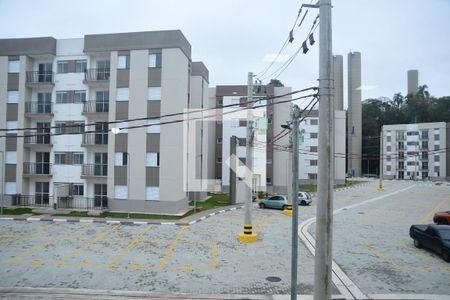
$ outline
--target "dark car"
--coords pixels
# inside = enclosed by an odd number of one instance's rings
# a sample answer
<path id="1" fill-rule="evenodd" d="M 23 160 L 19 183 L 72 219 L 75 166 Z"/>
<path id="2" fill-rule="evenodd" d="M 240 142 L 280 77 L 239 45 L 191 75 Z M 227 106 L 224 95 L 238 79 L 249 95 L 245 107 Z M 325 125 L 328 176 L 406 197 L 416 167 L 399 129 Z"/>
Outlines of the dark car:
<path id="1" fill-rule="evenodd" d="M 450 225 L 437 225 L 431 224 L 429 225 L 412 225 L 409 232 L 410 236 L 414 241 L 414 245 L 418 248 L 426 248 L 440 254 L 445 261 L 450 262 Z"/>

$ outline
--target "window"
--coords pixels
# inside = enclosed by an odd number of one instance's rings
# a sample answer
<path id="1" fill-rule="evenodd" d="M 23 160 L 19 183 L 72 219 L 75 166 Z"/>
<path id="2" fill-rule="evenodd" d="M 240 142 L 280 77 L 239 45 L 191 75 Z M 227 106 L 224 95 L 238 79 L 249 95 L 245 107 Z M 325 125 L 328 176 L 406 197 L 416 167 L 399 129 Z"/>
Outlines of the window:
<path id="1" fill-rule="evenodd" d="M 217 144 L 222 144 L 222 138 L 217 138 Z"/>
<path id="2" fill-rule="evenodd" d="M 11 130 L 13 129 L 17 129 L 18 123 L 17 121 L 7 121 L 7 130 L 8 128 L 7 134 L 17 134 L 17 130 Z"/>
<path id="3" fill-rule="evenodd" d="M 149 87 L 148 90 L 148 100 L 161 100 L 161 87 Z"/>
<path id="4" fill-rule="evenodd" d="M 317 178 L 317 174 L 315 173 L 308 173 L 308 179 L 312 180 L 316 180 Z"/>
<path id="5" fill-rule="evenodd" d="M 310 160 L 310 166 L 317 166 L 318 161 L 316 160 Z"/>
<path id="6" fill-rule="evenodd" d="M 84 154 L 81 152 L 74 152 L 73 155 L 73 162 L 72 160 L 73 165 L 82 165 L 84 161 Z"/>
<path id="7" fill-rule="evenodd" d="M 83 183 L 75 183 L 73 184 L 72 185 L 72 196 L 83 196 L 84 194 L 84 187 Z"/>
<path id="8" fill-rule="evenodd" d="M 127 152 L 116 152 L 115 155 L 115 166 L 127 166 L 128 156 Z"/>
<path id="9" fill-rule="evenodd" d="M 310 138 L 313 139 L 317 139 L 318 137 L 318 133 L 310 133 Z"/>
<path id="10" fill-rule="evenodd" d="M 55 124 L 55 134 L 74 133 L 84 133 L 85 129 L 85 126 L 84 121 L 56 121 Z"/>
<path id="11" fill-rule="evenodd" d="M 318 125 L 318 119 L 311 119 L 310 121 L 310 125 Z"/>
<path id="12" fill-rule="evenodd" d="M 153 54 L 149 54 L 149 67 L 152 68 L 161 68 L 161 64 L 162 58 L 161 53 L 155 53 Z"/>
<path id="13" fill-rule="evenodd" d="M 387 142 L 391 142 L 391 136 L 387 136 L 386 139 Z"/>
<path id="14" fill-rule="evenodd" d="M 310 152 L 317 152 L 318 151 L 318 147 L 316 146 L 310 146 Z"/>
<path id="15" fill-rule="evenodd" d="M 266 184 L 271 184 L 272 183 L 272 179 L 270 177 L 266 177 Z"/>
<path id="16" fill-rule="evenodd" d="M 7 103 L 18 103 L 19 99 L 19 91 L 8 91 L 7 94 Z"/>
<path id="17" fill-rule="evenodd" d="M 20 69 L 20 64 L 19 60 L 13 60 L 8 62 L 8 73 L 19 73 Z"/>
<path id="18" fill-rule="evenodd" d="M 222 163 L 222 157 L 217 157 L 216 162 L 217 163 Z"/>
<path id="19" fill-rule="evenodd" d="M 389 171 L 387 172 L 391 171 L 391 166 L 389 165 L 386 166 L 386 171 Z"/>
<path id="20" fill-rule="evenodd" d="M 16 164 L 17 162 L 17 156 L 16 151 L 6 151 L 5 163 L 8 164 Z"/>
<path id="21" fill-rule="evenodd" d="M 160 162 L 159 152 L 148 152 L 146 155 L 146 166 L 149 167 L 155 167 L 159 166 Z"/>
<path id="22" fill-rule="evenodd" d="M 126 55 L 119 55 L 118 58 L 117 65 L 117 69 L 128 69 L 129 67 L 129 60 L 130 56 Z"/>
<path id="23" fill-rule="evenodd" d="M 440 139 L 440 135 L 438 134 L 434 134 L 434 140 L 437 141 Z"/>
<path id="24" fill-rule="evenodd" d="M 115 199 L 123 199 L 121 200 L 127 199 L 128 195 L 128 187 L 126 186 L 116 185 L 114 190 L 115 194 Z"/>
<path id="25" fill-rule="evenodd" d="M 422 141 L 422 143 L 421 148 L 424 149 L 428 149 L 428 141 Z"/>
<path id="26" fill-rule="evenodd" d="M 387 152 L 391 152 L 391 146 L 387 146 L 386 149 Z"/>
<path id="27" fill-rule="evenodd" d="M 67 61 L 58 61 L 57 64 L 57 73 L 68 73 L 68 68 L 69 62 Z"/>
<path id="28" fill-rule="evenodd" d="M 158 187 L 148 186 L 150 187 L 146 187 L 146 200 L 159 200 L 160 194 L 160 192 L 159 187 Z"/>
<path id="29" fill-rule="evenodd" d="M 68 103 L 68 92 L 66 91 L 57 91 L 56 94 L 56 103 Z"/>
<path id="30" fill-rule="evenodd" d="M 422 130 L 421 133 L 421 138 L 424 139 L 428 139 L 428 130 Z"/>
<path id="31" fill-rule="evenodd" d="M 35 204 L 48 204 L 49 202 L 49 182 L 35 182 Z"/>
<path id="32" fill-rule="evenodd" d="M 440 160 L 440 156 L 439 155 L 435 155 L 434 158 L 434 162 L 439 162 Z"/>
<path id="33" fill-rule="evenodd" d="M 272 158 L 268 158 L 266 159 L 267 163 L 268 164 L 272 164 L 273 162 Z"/>
<path id="34" fill-rule="evenodd" d="M 160 133 L 160 120 L 158 119 L 156 120 L 147 120 L 147 124 L 152 126 L 148 126 L 147 129 L 147 133 Z"/>
<path id="35" fill-rule="evenodd" d="M 5 194 L 10 195 L 15 194 L 17 193 L 16 182 L 5 182 Z"/>
<path id="36" fill-rule="evenodd" d="M 86 102 L 86 91 L 84 90 L 77 90 L 75 91 L 74 92 L 74 103 L 82 103 Z"/>
<path id="37" fill-rule="evenodd" d="M 62 153 L 55 153 L 55 157 L 54 162 L 55 165 L 61 165 L 66 164 L 65 156 L 66 156 L 64 152 L 60 152 Z"/>
<path id="38" fill-rule="evenodd" d="M 117 88 L 117 101 L 128 101 L 129 99 L 129 88 Z"/>
<path id="39" fill-rule="evenodd" d="M 78 73 L 84 73 L 86 71 L 87 67 L 87 60 L 76 60 L 75 63 L 75 72 Z"/>

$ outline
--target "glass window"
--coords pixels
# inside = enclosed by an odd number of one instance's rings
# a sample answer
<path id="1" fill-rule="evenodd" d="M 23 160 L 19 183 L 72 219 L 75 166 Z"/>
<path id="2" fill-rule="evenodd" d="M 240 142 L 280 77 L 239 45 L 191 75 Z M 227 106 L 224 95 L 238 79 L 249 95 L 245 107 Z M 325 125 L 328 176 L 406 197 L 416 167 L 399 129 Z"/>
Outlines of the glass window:
<path id="1" fill-rule="evenodd" d="M 118 55 L 117 69 L 128 69 L 129 67 L 129 56 L 125 55 L 120 55 L 119 57 Z"/>
<path id="2" fill-rule="evenodd" d="M 217 144 L 222 144 L 222 138 L 217 138 Z"/>
<path id="3" fill-rule="evenodd" d="M 146 166 L 149 167 L 155 167 L 159 166 L 159 153 L 155 152 L 150 152 L 146 154 Z"/>
<path id="4" fill-rule="evenodd" d="M 147 124 L 153 126 L 148 126 L 147 129 L 147 133 L 160 133 L 160 120 L 158 119 L 154 119 L 150 120 L 147 120 Z"/>
<path id="5" fill-rule="evenodd" d="M 55 123 L 55 134 L 62 134 L 66 132 L 66 123 L 62 121 L 58 121 L 56 122 Z"/>
<path id="6" fill-rule="evenodd" d="M 148 90 L 148 100 L 161 100 L 161 87 L 149 87 Z"/>
<path id="7" fill-rule="evenodd" d="M 19 60 L 13 60 L 8 62 L 8 73 L 19 73 L 20 69 L 20 64 Z"/>
<path id="8" fill-rule="evenodd" d="M 84 187 L 83 183 L 74 183 L 72 186 L 72 195 L 75 196 L 83 196 L 84 194 Z"/>
<path id="9" fill-rule="evenodd" d="M 146 187 L 146 200 L 159 200 L 160 194 L 159 187 L 155 187 L 149 186 L 150 187 Z"/>
<path id="10" fill-rule="evenodd" d="M 7 103 L 18 103 L 19 99 L 19 91 L 8 91 L 7 94 Z"/>
<path id="11" fill-rule="evenodd" d="M 161 66 L 161 53 L 155 53 L 153 54 L 149 54 L 149 67 L 152 68 L 160 68 Z"/>
<path id="12" fill-rule="evenodd" d="M 86 71 L 87 67 L 87 60 L 76 60 L 75 63 L 75 72 L 78 73 L 84 73 Z"/>
<path id="13" fill-rule="evenodd" d="M 69 62 L 67 61 L 58 61 L 57 64 L 57 73 L 68 73 L 68 68 Z"/>
<path id="14" fill-rule="evenodd" d="M 17 193 L 16 182 L 5 182 L 5 194 L 10 195 L 15 194 Z"/>
<path id="15" fill-rule="evenodd" d="M 56 94 L 56 103 L 68 103 L 68 92 L 66 91 L 57 91 Z"/>
<path id="16" fill-rule="evenodd" d="M 86 91 L 84 90 L 77 90 L 75 91 L 74 92 L 74 103 L 82 103 L 86 102 Z"/>
<path id="17" fill-rule="evenodd" d="M 126 186 L 116 185 L 115 188 L 115 199 L 127 199 L 128 197 L 128 187 Z"/>
<path id="18" fill-rule="evenodd" d="M 81 152 L 74 152 L 73 155 L 73 162 L 72 160 L 73 165 L 82 165 L 84 161 L 84 154 Z"/>
<path id="19" fill-rule="evenodd" d="M 17 130 L 10 130 L 13 129 L 17 129 L 18 123 L 18 121 L 7 121 L 7 130 L 8 128 L 7 134 L 16 134 L 17 132 Z"/>
<path id="20" fill-rule="evenodd" d="M 117 88 L 117 101 L 128 101 L 129 99 L 129 88 Z"/>
<path id="21" fill-rule="evenodd" d="M 310 121 L 310 125 L 318 125 L 318 119 L 311 119 Z"/>
<path id="22" fill-rule="evenodd" d="M 59 153 L 55 153 L 55 157 L 54 162 L 55 165 L 60 165 L 65 164 L 65 153 L 61 152 Z"/>
<path id="23" fill-rule="evenodd" d="M 16 151 L 6 151 L 5 163 L 8 164 L 16 164 L 17 162 L 17 156 Z"/>
<path id="24" fill-rule="evenodd" d="M 128 156 L 126 152 L 116 152 L 115 155 L 115 166 L 126 166 L 127 164 L 127 156 Z"/>

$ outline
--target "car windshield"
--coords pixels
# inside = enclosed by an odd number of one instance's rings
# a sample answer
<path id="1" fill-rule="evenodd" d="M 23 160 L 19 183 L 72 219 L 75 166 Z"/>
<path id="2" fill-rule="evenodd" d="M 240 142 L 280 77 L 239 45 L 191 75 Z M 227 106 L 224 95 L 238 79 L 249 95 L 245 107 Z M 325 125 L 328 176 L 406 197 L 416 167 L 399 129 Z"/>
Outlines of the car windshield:
<path id="1" fill-rule="evenodd" d="M 443 230 L 438 230 L 439 234 L 443 240 L 450 240 L 450 230 L 448 229 L 441 229 Z"/>

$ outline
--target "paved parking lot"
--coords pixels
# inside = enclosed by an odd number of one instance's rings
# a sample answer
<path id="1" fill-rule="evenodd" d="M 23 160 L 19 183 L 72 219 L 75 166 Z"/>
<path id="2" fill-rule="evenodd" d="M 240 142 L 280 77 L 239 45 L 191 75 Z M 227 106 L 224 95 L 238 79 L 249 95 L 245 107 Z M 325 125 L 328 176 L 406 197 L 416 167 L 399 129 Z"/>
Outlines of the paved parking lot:
<path id="1" fill-rule="evenodd" d="M 215 216 L 190 226 L 162 225 L 131 225 L 84 223 L 60 223 L 13 221 L 0 220 L 0 287 L 56 287 L 216 294 L 220 293 L 247 294 L 288 294 L 290 289 L 291 220 L 279 211 L 253 208 L 253 225 L 260 238 L 257 243 L 243 244 L 238 242 L 237 235 L 242 229 L 244 210 L 236 210 Z M 449 266 L 438 257 L 424 250 L 414 248 L 407 232 L 411 223 L 429 222 L 434 210 L 450 209 L 450 186 L 436 186 L 420 183 L 388 181 L 385 194 L 407 188 L 405 192 L 344 211 L 335 216 L 334 235 L 334 259 L 365 294 L 405 293 L 450 294 L 449 280 L 450 272 Z M 335 209 L 380 196 L 376 189 L 376 181 L 362 186 L 335 193 Z M 312 294 L 314 262 L 313 257 L 301 242 L 299 248 L 299 294 Z M 300 207 L 299 222 L 305 221 L 315 215 L 315 202 L 311 207 Z M 266 279 L 270 276 L 278 277 L 281 281 L 271 282 Z M 314 234 L 314 225 L 309 229 Z M 340 293 L 334 287 L 335 295 Z"/>

